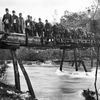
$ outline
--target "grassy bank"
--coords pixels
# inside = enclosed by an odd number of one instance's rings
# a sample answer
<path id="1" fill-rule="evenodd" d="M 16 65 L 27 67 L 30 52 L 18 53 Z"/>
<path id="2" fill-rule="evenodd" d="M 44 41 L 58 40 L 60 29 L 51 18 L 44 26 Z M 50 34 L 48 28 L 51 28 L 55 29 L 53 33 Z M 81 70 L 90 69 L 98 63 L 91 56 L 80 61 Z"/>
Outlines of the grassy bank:
<path id="1" fill-rule="evenodd" d="M 39 50 L 33 48 L 29 48 L 21 47 L 22 48 L 18 49 L 16 53 L 18 57 L 20 57 L 22 60 L 27 61 L 43 61 L 48 60 L 61 59 L 62 54 L 62 50 L 57 49 L 53 49 L 41 50 L 37 49 Z M 11 60 L 12 58 L 9 50 L 0 50 L 0 60 Z M 81 51 L 81 54 L 82 58 L 89 58 L 90 59 L 91 58 L 91 54 L 90 49 L 85 50 Z M 73 59 L 73 51 L 72 50 L 70 51 L 66 51 L 65 56 L 65 60 L 68 59 Z M 93 58 L 95 59 L 96 58 L 96 54 L 94 52 L 93 54 Z M 78 58 L 80 54 L 78 50 L 77 54 Z"/>

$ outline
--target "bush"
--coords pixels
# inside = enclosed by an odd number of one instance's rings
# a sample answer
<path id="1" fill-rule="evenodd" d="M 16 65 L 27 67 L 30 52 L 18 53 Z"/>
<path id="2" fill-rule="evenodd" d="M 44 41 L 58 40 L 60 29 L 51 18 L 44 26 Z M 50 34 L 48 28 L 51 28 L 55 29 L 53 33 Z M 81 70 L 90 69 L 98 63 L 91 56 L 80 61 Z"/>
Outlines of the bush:
<path id="1" fill-rule="evenodd" d="M 31 48 L 20 47 L 22 48 L 18 49 L 16 53 L 18 57 L 20 57 L 22 60 L 27 61 L 38 61 L 36 60 L 40 61 L 51 60 L 55 59 L 59 59 L 60 60 L 62 56 L 62 50 L 56 49 L 52 49 L 42 50 Z M 0 50 L 0 60 L 11 60 L 12 58 L 9 50 Z M 82 57 L 91 58 L 91 56 L 90 49 L 86 49 L 88 50 L 81 51 Z M 71 50 L 67 52 L 66 50 L 65 56 L 65 60 L 68 59 L 73 59 L 73 50 Z M 97 57 L 96 56 L 95 52 L 94 54 L 93 52 L 93 58 Z M 77 53 L 77 57 L 79 54 L 80 53 Z"/>

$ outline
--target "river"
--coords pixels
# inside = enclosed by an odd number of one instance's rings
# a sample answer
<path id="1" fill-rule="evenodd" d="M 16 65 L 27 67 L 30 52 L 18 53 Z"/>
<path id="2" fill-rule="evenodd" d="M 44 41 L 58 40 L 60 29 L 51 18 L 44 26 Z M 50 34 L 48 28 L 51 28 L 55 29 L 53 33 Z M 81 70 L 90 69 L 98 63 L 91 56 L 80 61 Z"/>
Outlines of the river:
<path id="1" fill-rule="evenodd" d="M 64 65 L 64 72 L 60 72 L 58 69 L 58 66 L 54 64 L 36 64 L 34 63 L 31 65 L 24 64 L 26 70 L 28 74 L 32 84 L 34 90 L 37 98 L 40 100 L 85 100 L 81 93 L 82 93 L 82 90 L 85 89 L 90 88 L 88 89 L 94 90 L 94 79 L 95 69 L 92 69 L 92 71 L 87 73 L 87 74 L 84 72 L 83 71 L 75 72 L 73 67 L 69 66 L 66 62 Z M 10 63 L 8 68 L 7 69 L 3 79 L 3 81 L 9 84 L 15 85 L 14 84 L 14 75 L 12 63 Z M 19 67 L 20 76 L 21 88 L 22 91 L 27 91 L 27 85 L 25 81 L 24 77 Z M 100 87 L 99 82 L 100 84 L 100 77 L 99 79 L 100 73 L 100 69 L 98 72 L 98 80 L 97 84 L 99 92 L 100 91 Z"/>

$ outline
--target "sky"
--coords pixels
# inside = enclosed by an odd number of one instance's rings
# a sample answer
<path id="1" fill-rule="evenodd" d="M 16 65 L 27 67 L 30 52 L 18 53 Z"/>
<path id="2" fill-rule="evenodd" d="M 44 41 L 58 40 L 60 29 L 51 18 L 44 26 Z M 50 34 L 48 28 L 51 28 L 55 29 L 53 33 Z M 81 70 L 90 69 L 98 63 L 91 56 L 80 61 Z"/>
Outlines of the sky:
<path id="1" fill-rule="evenodd" d="M 11 14 L 12 10 L 15 10 L 17 15 L 21 12 L 23 13 L 23 16 L 26 20 L 27 15 L 31 15 L 33 18 L 33 20 L 34 18 L 37 22 L 38 18 L 42 18 L 43 23 L 45 19 L 48 19 L 50 22 L 54 20 L 53 18 L 56 17 L 59 22 L 59 18 L 63 15 L 65 10 L 67 10 L 73 12 L 77 12 L 85 10 L 85 8 L 86 8 L 92 4 L 95 3 L 93 2 L 97 0 L 0 0 L 0 17 L 2 17 L 5 12 L 5 8 L 9 8 L 9 11 Z M 55 11 L 57 15 L 55 16 L 54 12 L 55 14 Z"/>

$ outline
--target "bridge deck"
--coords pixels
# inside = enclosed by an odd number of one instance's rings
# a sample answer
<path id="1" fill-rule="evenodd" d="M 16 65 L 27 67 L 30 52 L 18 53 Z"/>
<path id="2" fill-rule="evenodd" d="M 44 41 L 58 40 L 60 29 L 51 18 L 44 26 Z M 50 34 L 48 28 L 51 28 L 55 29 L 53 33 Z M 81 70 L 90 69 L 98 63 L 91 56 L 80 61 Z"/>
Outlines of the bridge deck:
<path id="1" fill-rule="evenodd" d="M 82 48 L 86 48 L 90 47 L 98 45 L 97 44 L 96 40 L 94 38 L 82 39 L 70 39 L 66 38 L 68 39 L 65 38 L 61 39 L 63 38 L 59 38 L 55 40 L 56 39 L 48 39 L 51 41 L 47 42 L 45 38 L 42 38 L 42 39 L 39 37 L 33 36 L 35 37 L 29 37 L 27 38 L 25 34 L 15 33 L 11 33 L 7 34 L 9 33 L 0 32 L 0 48 L 3 49 L 1 48 L 5 49 L 14 48 L 19 48 L 20 46 L 24 46 L 38 48 L 42 49 L 47 48 L 47 49 L 52 48 L 52 49 L 59 48 L 64 49 L 62 48 L 67 49 Z M 100 42 L 97 43 L 100 45 Z M 27 42 L 28 39 L 28 44 Z M 43 42 L 40 41 L 42 40 Z M 100 40 L 99 38 L 98 40 Z"/>

